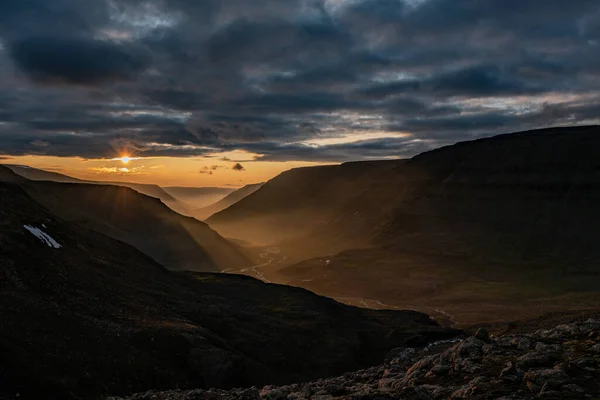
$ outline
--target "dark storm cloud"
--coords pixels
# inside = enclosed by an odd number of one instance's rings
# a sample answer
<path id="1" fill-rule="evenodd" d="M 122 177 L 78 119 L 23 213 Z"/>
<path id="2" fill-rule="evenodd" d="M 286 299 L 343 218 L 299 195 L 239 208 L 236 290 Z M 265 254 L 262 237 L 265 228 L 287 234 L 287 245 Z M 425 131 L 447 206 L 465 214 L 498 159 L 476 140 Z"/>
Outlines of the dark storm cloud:
<path id="1" fill-rule="evenodd" d="M 103 0 L 87 2 L 76 0 L 5 0 L 0 3 L 0 155 L 40 154 L 90 157 L 113 157 L 125 148 L 141 156 L 202 156 L 230 150 L 247 150 L 263 160 L 340 161 L 409 156 L 429 148 L 479 136 L 554 125 L 571 125 L 596 122 L 600 108 L 600 4 L 595 0 L 568 2 L 561 0 L 338 0 L 205 0 Z M 347 135 L 386 132 L 393 137 L 348 142 Z M 344 137 L 343 143 L 324 146 L 309 145 L 313 139 Z"/>
<path id="2" fill-rule="evenodd" d="M 252 151 L 262 154 L 259 160 L 264 161 L 291 161 L 340 162 L 361 159 L 375 159 L 389 157 L 405 157 L 425 151 L 429 150 L 433 147 L 426 142 L 415 140 L 411 138 L 401 138 L 393 137 L 391 138 L 367 140 L 350 143 L 338 144 L 329 146 L 325 149 L 313 146 L 300 144 L 288 145 L 283 145 L 273 142 L 269 143 L 267 142 L 251 144 Z"/>
<path id="3" fill-rule="evenodd" d="M 105 41 L 76 38 L 52 37 L 30 37 L 13 41 L 10 45 L 10 54 L 19 68 L 33 79 L 41 82 L 54 81 L 76 84 L 96 84 L 106 81 L 131 80 L 149 64 L 149 56 L 141 51 L 129 48 Z"/>
<path id="4" fill-rule="evenodd" d="M 424 94 L 432 96 L 462 96 L 473 97 L 496 96 L 510 96 L 528 94 L 534 94 L 553 89 L 549 86 L 545 87 L 508 73 L 496 66 L 487 66 L 482 65 L 458 70 L 446 72 L 422 79 L 414 79 L 375 85 L 363 90 L 360 94 L 374 98 L 379 98 L 402 94 Z M 524 64 L 522 71 L 526 73 L 528 66 Z M 535 67 L 531 66 L 531 71 L 535 74 Z"/>

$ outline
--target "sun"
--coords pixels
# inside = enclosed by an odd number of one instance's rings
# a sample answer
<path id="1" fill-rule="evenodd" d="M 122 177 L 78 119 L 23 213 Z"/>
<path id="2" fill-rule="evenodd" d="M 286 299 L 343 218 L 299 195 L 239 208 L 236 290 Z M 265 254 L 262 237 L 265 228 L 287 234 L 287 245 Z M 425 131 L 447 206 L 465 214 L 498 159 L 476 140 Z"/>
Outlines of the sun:
<path id="1" fill-rule="evenodd" d="M 130 162 L 131 158 L 128 156 L 122 156 L 124 157 L 120 157 L 119 160 L 124 164 L 128 164 Z"/>

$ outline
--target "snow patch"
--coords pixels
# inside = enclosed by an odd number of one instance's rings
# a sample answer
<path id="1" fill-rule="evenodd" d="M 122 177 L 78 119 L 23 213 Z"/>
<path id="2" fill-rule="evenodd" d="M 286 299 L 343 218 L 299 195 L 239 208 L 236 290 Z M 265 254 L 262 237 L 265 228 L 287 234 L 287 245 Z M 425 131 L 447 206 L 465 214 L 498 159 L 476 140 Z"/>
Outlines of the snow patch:
<path id="1" fill-rule="evenodd" d="M 57 249 L 61 248 L 62 246 L 57 242 L 49 235 L 38 228 L 34 227 L 30 225 L 24 225 L 24 228 L 27 230 L 39 239 L 45 244 L 49 247 Z"/>

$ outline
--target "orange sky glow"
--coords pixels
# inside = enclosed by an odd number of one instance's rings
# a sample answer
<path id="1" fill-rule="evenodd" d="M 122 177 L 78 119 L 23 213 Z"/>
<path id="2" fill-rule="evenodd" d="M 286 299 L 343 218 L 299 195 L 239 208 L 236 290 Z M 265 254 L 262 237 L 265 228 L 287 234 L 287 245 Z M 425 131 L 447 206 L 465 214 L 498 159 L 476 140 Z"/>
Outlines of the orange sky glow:
<path id="1" fill-rule="evenodd" d="M 268 162 L 254 161 L 252 155 L 245 152 L 238 151 L 227 153 L 222 153 L 213 158 L 203 157 L 178 158 L 172 157 L 157 157 L 143 158 L 124 154 L 112 159 L 84 159 L 76 157 L 64 157 L 36 156 L 32 155 L 4 158 L 1 163 L 20 164 L 68 175 L 77 178 L 87 180 L 130 182 L 141 183 L 152 183 L 164 186 L 179 186 L 202 187 L 206 186 L 229 187 L 239 187 L 247 184 L 267 181 L 282 172 L 297 167 L 323 165 L 323 163 L 305 162 Z M 232 167 L 238 163 L 243 166 L 243 170 L 236 170 Z"/>

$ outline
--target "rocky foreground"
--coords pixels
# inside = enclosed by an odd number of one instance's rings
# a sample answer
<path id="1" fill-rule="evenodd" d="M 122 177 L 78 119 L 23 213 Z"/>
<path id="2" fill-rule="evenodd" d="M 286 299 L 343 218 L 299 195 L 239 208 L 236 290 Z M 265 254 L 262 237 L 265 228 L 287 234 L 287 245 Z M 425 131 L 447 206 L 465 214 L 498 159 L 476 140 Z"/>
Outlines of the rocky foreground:
<path id="1" fill-rule="evenodd" d="M 586 321 L 562 325 L 528 334 L 510 334 L 492 337 L 482 328 L 473 336 L 454 342 L 439 342 L 422 349 L 409 348 L 392 351 L 384 365 L 313 382 L 284 386 L 228 390 L 198 390 L 139 393 L 128 398 L 132 400 L 277 400 L 330 399 L 359 400 L 418 399 L 480 399 L 513 400 L 534 398 L 551 399 L 592 399 L 600 396 L 600 319 L 590 319 Z"/>

